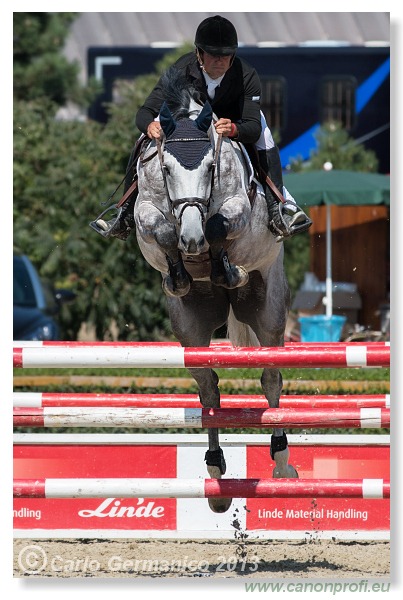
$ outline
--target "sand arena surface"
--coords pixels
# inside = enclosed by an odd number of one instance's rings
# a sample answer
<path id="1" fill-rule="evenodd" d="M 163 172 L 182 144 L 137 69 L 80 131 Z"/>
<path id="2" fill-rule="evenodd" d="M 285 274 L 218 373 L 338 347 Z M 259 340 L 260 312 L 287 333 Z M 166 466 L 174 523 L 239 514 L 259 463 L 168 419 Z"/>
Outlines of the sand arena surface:
<path id="1" fill-rule="evenodd" d="M 165 540 L 146 539 L 142 540 L 116 539 L 106 540 L 94 539 L 62 539 L 58 540 L 16 539 L 14 543 L 14 578 L 77 578 L 82 577 L 105 578 L 240 578 L 245 580 L 291 578 L 294 582 L 310 578 L 382 580 L 386 582 L 390 580 L 390 543 L 386 541 L 366 541 L 300 540 L 293 541 L 267 540 L 227 540 L 223 541 Z"/>

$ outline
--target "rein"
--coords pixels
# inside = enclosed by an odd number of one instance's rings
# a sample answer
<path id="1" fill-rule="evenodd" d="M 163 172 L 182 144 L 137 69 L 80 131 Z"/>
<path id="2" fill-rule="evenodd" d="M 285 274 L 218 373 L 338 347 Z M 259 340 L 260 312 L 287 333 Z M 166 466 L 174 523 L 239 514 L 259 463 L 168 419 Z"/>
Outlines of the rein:
<path id="1" fill-rule="evenodd" d="M 135 190 L 138 186 L 138 174 L 136 173 L 133 179 L 133 183 L 131 185 L 125 193 L 117 205 L 117 208 L 121 207 L 130 196 Z M 154 153 L 145 159 L 143 157 L 141 160 L 142 164 L 144 164 L 156 156 L 156 153 Z"/>
<path id="2" fill-rule="evenodd" d="M 132 158 L 125 175 L 113 193 L 110 197 L 109 200 L 113 197 L 121 186 L 126 180 L 128 171 L 133 167 L 138 158 L 139 158 L 143 164 L 148 161 L 152 159 L 155 155 L 155 153 L 151 155 L 145 159 L 143 159 L 143 155 L 145 151 L 145 147 L 148 142 L 148 139 L 145 135 L 144 137 L 140 137 L 136 144 Z M 137 171 L 133 178 L 132 183 L 130 186 L 116 205 L 116 209 L 122 207 L 133 192 L 137 189 L 138 185 L 138 176 Z"/>

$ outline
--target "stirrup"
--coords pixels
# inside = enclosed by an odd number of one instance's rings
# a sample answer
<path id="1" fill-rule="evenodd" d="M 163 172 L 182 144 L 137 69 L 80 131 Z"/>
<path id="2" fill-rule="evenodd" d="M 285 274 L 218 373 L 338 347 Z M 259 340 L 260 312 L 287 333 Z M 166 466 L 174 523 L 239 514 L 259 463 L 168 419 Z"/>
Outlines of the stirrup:
<path id="1" fill-rule="evenodd" d="M 113 204 L 106 209 L 93 221 L 89 223 L 90 227 L 96 231 L 99 234 L 106 238 L 113 237 L 117 237 L 125 241 L 129 235 L 131 230 L 132 229 L 125 225 L 122 215 L 123 207 L 118 208 L 116 204 Z M 104 219 L 104 217 L 107 213 L 111 213 L 110 219 Z"/>
<path id="2" fill-rule="evenodd" d="M 287 206 L 281 203 L 280 202 L 277 206 L 278 213 L 275 218 L 272 218 L 269 223 L 269 228 L 276 237 L 276 242 L 278 243 L 293 236 L 306 231 L 310 228 L 313 222 L 304 212 L 301 208 L 294 204 L 298 210 L 292 215 L 286 213 Z"/>

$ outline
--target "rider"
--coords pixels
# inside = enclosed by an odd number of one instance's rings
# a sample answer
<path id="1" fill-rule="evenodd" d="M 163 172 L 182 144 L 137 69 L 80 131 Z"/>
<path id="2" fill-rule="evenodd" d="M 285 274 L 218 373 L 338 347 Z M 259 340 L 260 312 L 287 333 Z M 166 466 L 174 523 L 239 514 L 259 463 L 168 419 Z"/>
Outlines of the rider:
<path id="1" fill-rule="evenodd" d="M 198 90 L 202 102 L 209 101 L 218 119 L 214 125 L 217 133 L 243 143 L 246 147 L 254 145 L 258 155 L 260 169 L 267 174 L 287 202 L 282 203 L 271 191 L 263 176 L 260 177 L 265 193 L 269 217 L 269 228 L 279 242 L 309 228 L 312 222 L 297 204 L 283 185 L 282 170 L 279 152 L 260 107 L 261 83 L 256 71 L 242 59 L 236 56 L 238 45 L 237 32 L 232 23 L 224 17 L 217 15 L 205 19 L 198 26 L 195 37 L 195 51 L 183 56 L 174 64 Z M 157 117 L 164 100 L 161 88 L 161 82 L 158 82 L 136 115 L 136 124 L 139 130 L 151 139 L 159 139 L 161 135 L 161 127 Z M 123 210 L 119 218 L 106 222 L 110 235 L 126 239 L 134 224 L 131 216 L 134 200 L 133 193 L 130 204 L 130 210 Z"/>

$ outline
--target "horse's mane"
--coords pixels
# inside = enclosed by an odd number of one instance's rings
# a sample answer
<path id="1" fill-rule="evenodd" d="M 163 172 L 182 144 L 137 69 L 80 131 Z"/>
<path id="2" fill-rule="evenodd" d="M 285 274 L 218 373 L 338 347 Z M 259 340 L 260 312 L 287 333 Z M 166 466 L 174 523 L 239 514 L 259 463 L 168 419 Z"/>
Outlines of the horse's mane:
<path id="1" fill-rule="evenodd" d="M 193 85 L 189 82 L 181 71 L 177 67 L 172 66 L 165 72 L 161 78 L 162 89 L 164 97 L 164 99 L 175 119 L 179 119 L 189 117 L 190 108 L 190 104 L 192 100 L 200 104 L 200 94 Z"/>

